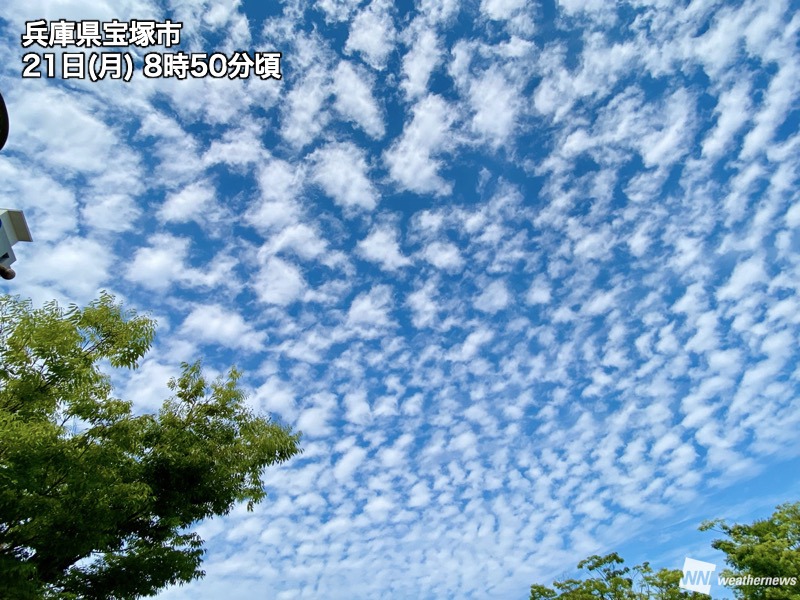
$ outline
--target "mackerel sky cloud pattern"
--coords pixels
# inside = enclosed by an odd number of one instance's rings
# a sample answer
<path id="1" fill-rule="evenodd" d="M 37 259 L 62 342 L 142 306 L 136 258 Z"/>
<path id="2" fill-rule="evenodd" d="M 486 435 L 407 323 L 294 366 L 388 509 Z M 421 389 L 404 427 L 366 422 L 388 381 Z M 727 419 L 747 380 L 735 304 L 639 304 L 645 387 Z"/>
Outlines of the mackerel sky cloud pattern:
<path id="1" fill-rule="evenodd" d="M 679 569 L 685 554 L 713 560 L 695 526 L 703 517 L 735 517 L 797 497 L 800 448 L 800 65 L 798 4 L 789 1 L 631 0 L 620 2 L 553 0 L 281 1 L 221 0 L 9 1 L 0 15 L 0 85 L 11 116 L 11 135 L 0 157 L 1 204 L 24 210 L 36 242 L 18 251 L 17 276 L 5 289 L 34 299 L 86 303 L 102 288 L 159 319 L 159 340 L 138 374 L 114 374 L 117 396 L 134 400 L 139 411 L 156 409 L 180 363 L 202 357 L 210 373 L 242 368 L 251 405 L 304 432 L 304 455 L 266 473 L 269 499 L 250 514 L 243 509 L 199 526 L 208 548 L 205 580 L 161 593 L 165 598 L 525 598 L 531 582 L 559 577 L 587 555 L 630 547 L 626 559 Z M 140 72 L 144 51 L 132 48 L 138 68 L 131 82 L 20 78 L 26 20 L 181 20 L 183 52 L 281 51 L 282 79 L 145 79 Z"/>

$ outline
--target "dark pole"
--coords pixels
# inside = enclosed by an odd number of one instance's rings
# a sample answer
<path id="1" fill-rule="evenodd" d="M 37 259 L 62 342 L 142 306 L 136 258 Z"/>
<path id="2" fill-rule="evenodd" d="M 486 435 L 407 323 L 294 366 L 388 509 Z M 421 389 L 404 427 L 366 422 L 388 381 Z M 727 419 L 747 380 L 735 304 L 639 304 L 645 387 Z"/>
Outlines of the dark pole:
<path id="1" fill-rule="evenodd" d="M 2 149 L 6 142 L 9 132 L 9 119 L 7 109 L 1 93 L 0 94 L 0 149 Z"/>
<path id="2" fill-rule="evenodd" d="M 0 149 L 2 149 L 6 142 L 9 131 L 9 121 L 8 114 L 4 100 L 0 92 Z M 0 264 L 0 276 L 2 279 L 9 280 L 15 278 L 15 270 Z"/>

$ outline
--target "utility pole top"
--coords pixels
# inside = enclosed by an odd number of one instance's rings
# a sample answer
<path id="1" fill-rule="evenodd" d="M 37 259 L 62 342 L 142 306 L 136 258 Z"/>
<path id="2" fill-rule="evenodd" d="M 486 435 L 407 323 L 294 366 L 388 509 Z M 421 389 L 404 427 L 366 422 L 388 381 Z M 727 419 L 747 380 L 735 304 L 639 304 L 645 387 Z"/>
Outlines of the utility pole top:
<path id="1" fill-rule="evenodd" d="M 0 95 L 0 149 L 3 148 L 7 140 L 9 132 L 9 119 L 7 109 L 1 93 Z"/>
<path id="2" fill-rule="evenodd" d="M 0 209 L 0 277 L 7 280 L 13 279 L 17 273 L 9 266 L 17 260 L 12 248 L 18 241 L 31 242 L 32 237 L 24 215 L 21 210 L 9 209 Z M 9 131 L 9 119 L 5 103 L 1 93 L 0 95 L 0 150 L 4 146 L 7 140 Z"/>

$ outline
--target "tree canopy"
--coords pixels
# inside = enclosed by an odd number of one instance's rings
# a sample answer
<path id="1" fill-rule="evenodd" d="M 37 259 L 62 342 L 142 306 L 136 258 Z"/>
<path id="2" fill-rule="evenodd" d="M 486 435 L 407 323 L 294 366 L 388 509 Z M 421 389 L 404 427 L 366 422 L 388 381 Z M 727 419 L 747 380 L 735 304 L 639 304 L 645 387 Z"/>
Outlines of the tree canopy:
<path id="1" fill-rule="evenodd" d="M 228 513 L 237 502 L 247 501 L 249 510 L 266 496 L 261 478 L 264 467 L 285 461 L 299 452 L 299 434 L 249 410 L 239 384 L 240 372 L 232 368 L 226 377 L 208 383 L 198 362 L 182 365 L 182 374 L 168 384 L 174 395 L 165 401 L 158 414 L 134 415 L 131 402 L 113 397 L 110 379 L 100 366 L 134 369 L 154 342 L 155 321 L 124 309 L 106 293 L 83 309 L 73 305 L 65 310 L 53 301 L 35 310 L 30 301 L 0 295 L 0 567 L 5 595 L 17 598 L 133 598 L 152 595 L 165 586 L 201 578 L 202 539 L 190 528 L 203 518 Z"/>
<path id="2" fill-rule="evenodd" d="M 632 568 L 623 566 L 624 561 L 618 554 L 612 553 L 604 556 L 594 555 L 578 563 L 578 569 L 586 569 L 592 575 L 585 579 L 569 579 L 554 582 L 553 588 L 537 584 L 531 585 L 530 600 L 670 600 L 707 597 L 696 593 L 680 590 L 678 585 L 682 575 L 682 571 L 663 569 L 655 572 L 647 562 Z"/>
<path id="3" fill-rule="evenodd" d="M 700 531 L 717 530 L 728 538 L 714 540 L 711 545 L 725 554 L 725 562 L 731 567 L 720 573 L 720 577 L 739 600 L 800 600 L 800 502 L 779 505 L 770 517 L 747 525 L 729 525 L 719 519 L 702 522 Z M 664 569 L 654 572 L 647 562 L 632 568 L 622 566 L 624 561 L 615 553 L 604 556 L 592 556 L 578 564 L 578 568 L 587 570 L 590 576 L 585 579 L 569 579 L 553 582 L 553 588 L 538 584 L 531 585 L 530 600 L 678 600 L 682 598 L 702 598 L 708 600 L 709 596 L 682 590 L 680 586 L 682 571 Z"/>
<path id="4" fill-rule="evenodd" d="M 703 522 L 701 530 L 716 530 L 725 535 L 727 539 L 717 539 L 712 542 L 712 547 L 725 553 L 725 562 L 730 566 L 720 575 L 734 581 L 733 588 L 735 597 L 745 600 L 796 600 L 800 598 L 800 502 L 781 504 L 769 518 L 755 521 L 751 524 L 737 524 L 729 525 L 720 519 Z M 782 582 L 778 585 L 765 585 L 761 582 L 766 579 Z"/>

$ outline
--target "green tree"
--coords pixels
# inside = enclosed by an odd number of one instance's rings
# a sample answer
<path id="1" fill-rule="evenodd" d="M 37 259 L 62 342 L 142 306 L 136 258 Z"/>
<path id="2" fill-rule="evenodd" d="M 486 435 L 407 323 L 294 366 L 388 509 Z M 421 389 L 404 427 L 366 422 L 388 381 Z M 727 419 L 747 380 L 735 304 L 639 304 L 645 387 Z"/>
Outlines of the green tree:
<path id="1" fill-rule="evenodd" d="M 624 560 L 615 553 L 604 556 L 594 555 L 580 562 L 578 568 L 587 570 L 591 576 L 585 579 L 569 579 L 554 582 L 552 588 L 537 584 L 531 585 L 530 600 L 676 600 L 694 598 L 708 600 L 708 596 L 683 591 L 679 587 L 682 571 L 662 569 L 655 573 L 647 562 L 630 568 L 623 566 Z"/>
<path id="2" fill-rule="evenodd" d="M 731 567 L 719 575 L 734 581 L 727 586 L 733 588 L 735 596 L 742 600 L 800 600 L 800 502 L 779 505 L 771 517 L 746 525 L 729 525 L 720 519 L 703 522 L 700 531 L 717 530 L 728 538 L 712 541 L 712 547 L 725 553 L 725 562 Z M 531 585 L 530 600 L 650 600 L 678 600 L 684 598 L 709 598 L 704 595 L 686 592 L 679 588 L 682 571 L 663 569 L 654 573 L 648 563 L 631 568 L 622 567 L 623 560 L 615 553 L 601 557 L 592 556 L 578 564 L 578 568 L 586 568 L 592 576 L 586 579 L 570 579 L 555 582 L 551 588 L 538 584 Z"/>
<path id="3" fill-rule="evenodd" d="M 780 505 L 769 518 L 756 521 L 749 525 L 727 524 L 722 520 L 705 521 L 701 526 L 701 530 L 716 530 L 726 535 L 728 539 L 716 539 L 711 546 L 725 553 L 725 561 L 730 567 L 720 575 L 741 581 L 732 586 L 736 597 L 748 600 L 800 600 L 800 502 Z M 763 581 L 766 577 L 771 581 L 767 585 Z"/>
<path id="4" fill-rule="evenodd" d="M 0 295 L 0 576 L 3 598 L 123 599 L 152 595 L 165 586 L 201 578 L 202 539 L 190 528 L 203 518 L 228 513 L 237 502 L 247 501 L 249 510 L 266 496 L 261 478 L 264 467 L 282 462 L 300 452 L 298 434 L 248 410 L 238 383 L 241 374 L 235 369 L 210 384 L 203 376 L 199 363 L 182 365 L 182 375 L 168 384 L 174 396 L 166 401 L 158 414 L 134 415 L 129 402 L 112 397 L 110 379 L 99 366 L 134 369 L 154 341 L 155 321 L 125 310 L 106 293 L 87 307 L 62 309 L 54 301 L 39 309 L 18 298 Z"/>

